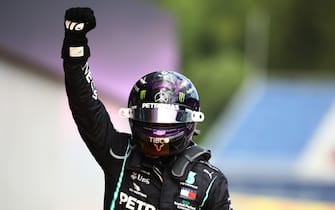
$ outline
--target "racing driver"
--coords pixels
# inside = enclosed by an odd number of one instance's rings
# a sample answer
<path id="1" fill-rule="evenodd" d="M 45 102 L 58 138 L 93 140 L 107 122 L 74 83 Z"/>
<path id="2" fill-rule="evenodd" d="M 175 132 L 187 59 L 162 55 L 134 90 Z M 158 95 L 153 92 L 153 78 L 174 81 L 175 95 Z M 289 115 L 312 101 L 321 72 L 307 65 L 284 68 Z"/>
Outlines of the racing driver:
<path id="1" fill-rule="evenodd" d="M 130 92 L 127 107 L 121 108 L 119 112 L 120 116 L 129 119 L 131 134 L 119 132 L 114 127 L 107 111 L 98 97 L 88 63 L 90 52 L 86 33 L 96 27 L 96 20 L 92 9 L 85 7 L 74 7 L 66 10 L 64 23 L 65 33 L 62 49 L 63 64 L 65 75 L 65 84 L 69 105 L 80 135 L 104 173 L 105 179 L 104 210 L 124 209 L 139 210 L 170 210 L 174 209 L 193 210 L 231 210 L 226 176 L 221 171 L 209 163 L 210 151 L 201 147 L 192 141 L 192 136 L 198 133 L 196 125 L 204 120 L 204 114 L 200 111 L 199 96 L 192 82 L 180 73 L 169 71 L 156 71 L 146 74 L 136 82 Z"/>

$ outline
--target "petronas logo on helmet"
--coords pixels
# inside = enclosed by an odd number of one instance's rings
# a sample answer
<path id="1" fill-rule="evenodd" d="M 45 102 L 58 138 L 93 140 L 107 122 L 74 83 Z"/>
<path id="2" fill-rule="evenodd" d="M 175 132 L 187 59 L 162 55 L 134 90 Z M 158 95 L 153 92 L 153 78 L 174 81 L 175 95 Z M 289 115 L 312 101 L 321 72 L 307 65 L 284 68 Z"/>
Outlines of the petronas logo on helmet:
<path id="1" fill-rule="evenodd" d="M 179 105 L 177 104 L 173 104 L 157 103 L 143 103 L 142 106 L 142 108 L 154 109 L 158 108 L 160 109 L 164 109 L 179 110 Z"/>

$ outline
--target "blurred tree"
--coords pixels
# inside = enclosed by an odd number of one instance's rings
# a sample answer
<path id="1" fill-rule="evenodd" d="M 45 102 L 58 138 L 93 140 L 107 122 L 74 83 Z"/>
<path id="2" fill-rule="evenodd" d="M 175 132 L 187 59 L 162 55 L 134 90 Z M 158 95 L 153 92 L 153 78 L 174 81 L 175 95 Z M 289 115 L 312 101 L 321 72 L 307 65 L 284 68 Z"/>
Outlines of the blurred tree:
<path id="1" fill-rule="evenodd" d="M 199 127 L 202 132 L 206 132 L 209 125 L 215 121 L 219 114 L 223 110 L 241 82 L 243 75 L 243 57 L 245 12 L 247 5 L 240 1 L 212 0 L 210 3 L 205 1 L 172 1 L 162 0 L 159 1 L 164 8 L 168 8 L 173 12 L 179 31 L 181 51 L 181 67 L 184 74 L 190 78 L 197 88 L 201 99 L 201 108 L 205 115 L 206 119 L 204 123 L 199 124 Z"/>
<path id="2" fill-rule="evenodd" d="M 270 73 L 277 75 L 296 74 L 300 76 L 324 76 L 335 75 L 335 59 L 332 57 L 335 52 L 335 42 L 332 40 L 335 35 L 335 27 L 333 27 L 333 21 L 335 18 L 334 8 L 335 10 L 335 1 L 329 0 L 322 0 L 318 1 L 312 0 L 284 0 L 280 1 L 263 1 L 271 15 L 271 26 L 269 52 L 269 65 Z"/>
<path id="3" fill-rule="evenodd" d="M 280 1 L 250 0 L 238 0 L 232 1 L 224 0 L 198 1 L 180 1 L 158 0 L 159 4 L 173 13 L 179 30 L 181 52 L 182 70 L 197 86 L 202 102 L 202 109 L 207 119 L 204 123 L 200 124 L 200 129 L 207 131 L 207 127 L 216 120 L 218 116 L 223 110 L 245 77 L 256 73 L 249 69 L 266 68 L 269 75 L 282 76 L 295 74 L 299 76 L 314 76 L 318 75 L 335 76 L 335 60 L 333 56 L 335 52 L 335 43 L 332 39 L 335 35 L 335 28 L 332 23 L 335 18 L 334 8 L 335 1 L 329 0 L 284 0 Z M 263 28 L 269 32 L 258 32 L 261 38 L 257 38 L 257 28 L 251 29 L 255 31 L 252 35 L 255 39 L 249 39 L 249 32 L 248 19 L 255 8 L 268 14 L 270 28 Z M 267 55 L 257 52 L 263 49 L 258 47 L 264 33 L 268 36 L 262 45 L 267 47 L 266 51 Z M 248 64 L 260 64 L 252 60 L 258 56 L 264 55 L 264 66 L 253 66 Z M 253 49 L 247 49 L 253 45 Z"/>

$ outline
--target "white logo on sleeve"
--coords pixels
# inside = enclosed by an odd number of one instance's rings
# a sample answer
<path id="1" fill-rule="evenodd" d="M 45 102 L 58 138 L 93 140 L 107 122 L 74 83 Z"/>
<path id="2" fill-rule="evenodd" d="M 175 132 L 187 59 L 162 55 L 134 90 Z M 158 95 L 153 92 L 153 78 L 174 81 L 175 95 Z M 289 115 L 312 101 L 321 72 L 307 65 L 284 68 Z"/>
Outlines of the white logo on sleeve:
<path id="1" fill-rule="evenodd" d="M 84 56 L 84 47 L 82 46 L 78 46 L 80 47 L 69 47 L 69 53 L 70 57 L 80 57 Z"/>

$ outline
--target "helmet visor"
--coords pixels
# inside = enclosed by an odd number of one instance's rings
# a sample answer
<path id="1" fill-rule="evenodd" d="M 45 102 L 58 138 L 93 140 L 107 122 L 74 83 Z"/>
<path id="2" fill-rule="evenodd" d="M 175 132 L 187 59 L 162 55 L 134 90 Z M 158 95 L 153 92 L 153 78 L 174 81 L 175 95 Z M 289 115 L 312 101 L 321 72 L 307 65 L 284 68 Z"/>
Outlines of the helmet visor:
<path id="1" fill-rule="evenodd" d="M 136 109 L 128 108 L 124 108 L 120 109 L 119 113 L 121 117 L 125 117 L 131 119 L 142 122 L 155 123 L 182 123 L 197 122 L 201 122 L 204 120 L 204 116 L 202 112 L 194 111 L 187 109 L 183 110 L 173 109 L 166 107 L 161 107 L 159 108 L 134 108 Z"/>

